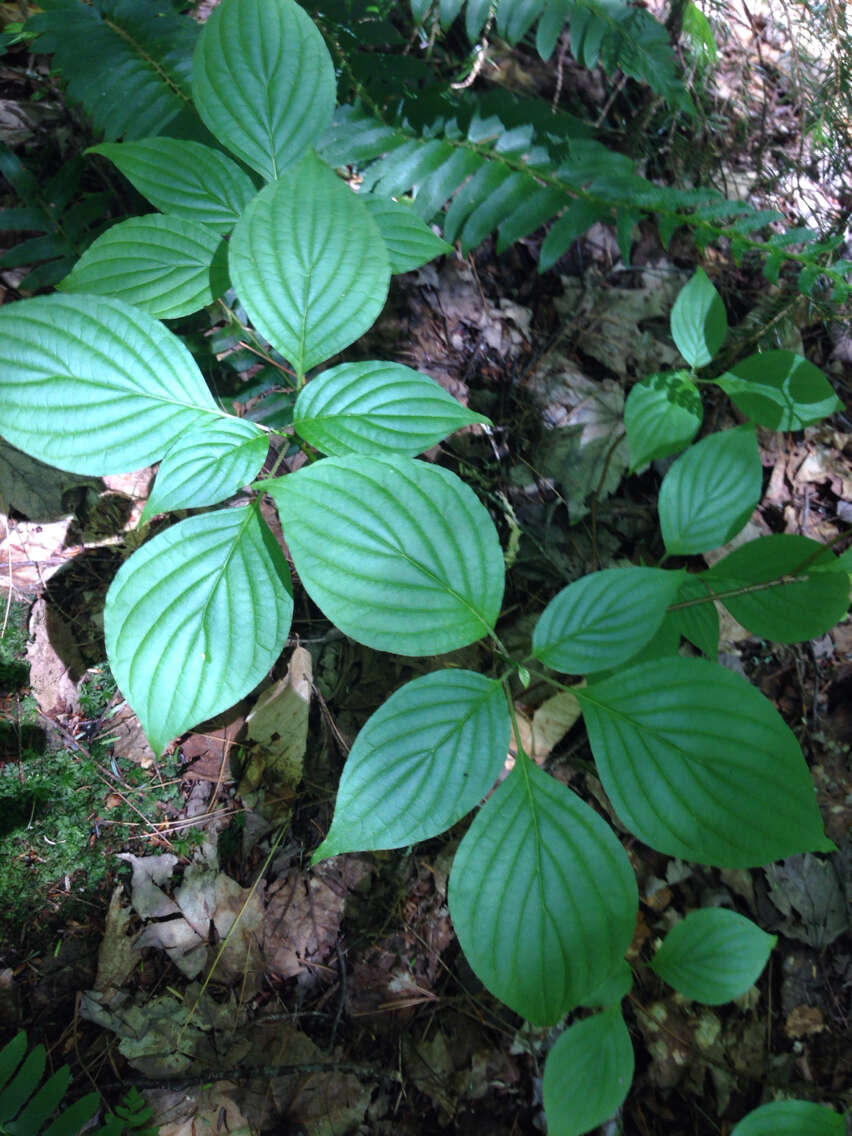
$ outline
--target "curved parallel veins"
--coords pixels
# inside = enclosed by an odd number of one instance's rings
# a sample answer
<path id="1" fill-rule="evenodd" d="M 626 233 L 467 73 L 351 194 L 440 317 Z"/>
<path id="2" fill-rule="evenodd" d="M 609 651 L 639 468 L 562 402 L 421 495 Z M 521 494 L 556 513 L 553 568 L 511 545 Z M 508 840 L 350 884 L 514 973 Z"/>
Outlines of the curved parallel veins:
<path id="1" fill-rule="evenodd" d="M 153 749 L 159 754 L 171 740 L 192 725 L 231 706 L 260 682 L 284 648 L 291 621 L 293 606 L 287 561 L 255 506 L 202 514 L 178 523 L 143 546 L 122 567 L 109 590 L 105 611 L 105 634 L 109 661 L 118 685 L 140 719 Z"/>

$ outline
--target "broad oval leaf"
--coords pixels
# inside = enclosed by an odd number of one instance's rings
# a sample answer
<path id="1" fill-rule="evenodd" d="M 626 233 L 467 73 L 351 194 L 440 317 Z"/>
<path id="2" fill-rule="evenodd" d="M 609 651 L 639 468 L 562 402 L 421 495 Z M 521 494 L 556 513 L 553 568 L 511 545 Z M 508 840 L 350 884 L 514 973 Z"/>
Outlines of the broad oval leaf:
<path id="1" fill-rule="evenodd" d="M 744 544 L 715 564 L 702 578 L 721 599 L 735 619 L 755 635 L 780 643 L 793 643 L 817 638 L 832 628 L 845 617 L 849 609 L 850 581 L 846 572 L 828 570 L 831 562 L 838 563 L 831 550 L 817 542 L 796 534 L 773 534 Z M 818 563 L 820 569 L 809 575 L 809 569 Z M 792 582 L 772 583 L 787 576 Z M 726 595 L 737 590 L 743 591 L 741 595 Z"/>
<path id="2" fill-rule="evenodd" d="M 511 724 L 502 683 L 467 670 L 444 670 L 416 678 L 394 693 L 363 726 L 348 757 L 340 781 L 333 823 L 325 840 L 314 855 L 314 862 L 342 852 L 397 848 L 439 835 L 477 805 L 493 786 L 505 762 L 511 736 Z"/>
<path id="3" fill-rule="evenodd" d="M 375 222 L 388 249 L 390 268 L 393 274 L 408 272 L 420 267 L 438 256 L 452 251 L 452 246 L 437 236 L 431 229 L 410 207 L 395 201 L 372 194 L 364 194 L 361 199 Z"/>
<path id="4" fill-rule="evenodd" d="M 492 520 L 471 489 L 448 470 L 404 457 L 351 456 L 325 459 L 284 477 L 257 484 L 275 498 L 284 526 L 287 543 L 304 587 L 329 619 L 354 640 L 378 649 L 406 655 L 423 655 L 450 651 L 480 639 L 493 628 L 501 607 L 505 575 L 502 551 Z"/>
<path id="5" fill-rule="evenodd" d="M 659 517 L 666 549 L 670 555 L 700 554 L 723 545 L 744 526 L 760 499 L 762 491 L 762 467 L 754 428 L 745 426 L 712 434 L 691 447 L 676 460 L 663 479 L 658 500 Z"/>
<path id="6" fill-rule="evenodd" d="M 607 669 L 628 660 L 652 639 L 663 623 L 668 605 L 673 602 L 682 582 L 682 573 L 650 568 L 631 566 L 607 569 L 589 574 L 564 588 L 551 600 L 536 625 L 533 641 L 533 654 L 548 666 L 563 673 L 584 674 Z"/>
<path id="7" fill-rule="evenodd" d="M 232 281 L 258 330 L 289 360 L 300 375 L 338 352 L 366 332 L 379 314 L 389 291 L 390 269 L 386 247 L 363 202 L 313 153 L 252 200 L 236 227 L 229 246 Z"/>
<path id="8" fill-rule="evenodd" d="M 803 1100 L 785 1100 L 764 1105 L 754 1110 L 736 1125 L 730 1136 L 845 1136 L 847 1129 L 844 1117 L 826 1106 Z"/>
<path id="9" fill-rule="evenodd" d="M 798 430 L 822 420 L 843 407 L 824 373 L 802 356 L 788 350 L 775 350 L 752 355 L 714 381 L 725 391 L 740 410 L 757 424 L 776 430 Z"/>
<path id="10" fill-rule="evenodd" d="M 96 475 L 130 472 L 160 460 L 177 433 L 220 414 L 193 359 L 181 341 L 149 315 L 121 301 L 106 297 L 54 295 L 9 304 L 0 309 L 0 432 L 8 441 L 30 455 L 71 472 Z"/>
<path id="11" fill-rule="evenodd" d="M 719 867 L 752 868 L 808 850 L 829 851 L 835 846 L 825 837 L 811 779 L 797 740 L 770 702 L 741 676 L 703 659 L 675 658 L 645 663 L 575 692 L 582 705 L 590 742 L 605 790 L 623 823 L 646 844 L 669 855 Z"/>
<path id="12" fill-rule="evenodd" d="M 635 1063 L 632 1042 L 620 1010 L 615 1007 L 569 1026 L 559 1038 L 547 1058 L 544 1071 L 542 1091 L 550 1136 L 579 1136 L 592 1130 L 613 1116 L 626 1097 L 632 1083 Z"/>
<path id="13" fill-rule="evenodd" d="M 294 608 L 287 559 L 255 506 L 209 512 L 180 522 L 145 544 L 123 565 L 109 589 L 103 618 L 109 663 L 118 685 L 140 719 L 152 748 L 159 755 L 172 739 L 196 723 L 230 707 L 263 679 L 285 646 Z"/>
<path id="14" fill-rule="evenodd" d="M 458 939 L 472 968 L 488 989 L 523 1017 L 538 1025 L 552 1025 L 609 977 L 631 943 L 638 907 L 636 878 L 625 851 L 608 825 L 571 791 L 522 755 L 514 770 L 479 812 L 457 851 L 449 883 L 449 907 Z"/>
<path id="15" fill-rule="evenodd" d="M 680 452 L 692 441 L 703 420 L 703 406 L 698 389 L 686 371 L 654 374 L 632 387 L 625 404 L 625 423 L 630 449 L 630 470 L 634 471 L 652 461 Z"/>
<path id="16" fill-rule="evenodd" d="M 475 423 L 491 423 L 489 419 L 466 408 L 430 377 L 398 363 L 376 361 L 342 364 L 324 372 L 310 381 L 299 394 L 294 411 L 294 426 L 300 436 L 326 454 L 341 455 L 358 452 L 380 454 L 402 453 L 412 456 L 421 453 L 464 425 Z"/>
<path id="17" fill-rule="evenodd" d="M 205 23 L 193 59 L 193 97 L 200 116 L 217 139 L 269 181 L 278 178 L 314 144 L 330 124 L 334 108 L 336 87 L 333 63 L 320 32 L 304 11 L 290 0 L 223 0 Z"/>
<path id="18" fill-rule="evenodd" d="M 58 285 L 61 291 L 111 296 L 136 306 L 158 319 L 174 319 L 194 312 L 216 300 L 229 286 L 227 267 L 227 246 L 217 233 L 201 225 L 180 218 L 153 214 L 119 222 L 97 238 L 83 254 L 70 274 Z"/>
<path id="19" fill-rule="evenodd" d="M 728 328 L 726 312 L 721 298 L 703 269 L 698 268 L 690 281 L 680 292 L 673 307 L 670 320 L 672 336 L 678 349 L 691 367 L 698 368 L 710 363 L 726 338 Z"/>
<path id="20" fill-rule="evenodd" d="M 710 1005 L 722 1004 L 741 996 L 757 981 L 778 938 L 764 932 L 752 921 L 736 912 L 722 908 L 703 908 L 692 912 L 671 929 L 651 962 L 652 969 L 683 996 Z"/>
<path id="21" fill-rule="evenodd" d="M 198 142 L 161 136 L 120 143 L 105 143 L 89 148 L 85 153 L 97 153 L 109 159 L 143 196 L 162 212 L 208 226 L 219 232 L 229 232 L 256 193 L 256 189 L 248 175 L 234 162 L 221 152 Z"/>
<path id="22" fill-rule="evenodd" d="M 228 417 L 192 428 L 180 434 L 164 457 L 142 516 L 143 523 L 157 514 L 179 509 L 198 508 L 220 503 L 249 483 L 260 471 L 268 451 L 268 436 L 253 423 L 241 419 Z"/>

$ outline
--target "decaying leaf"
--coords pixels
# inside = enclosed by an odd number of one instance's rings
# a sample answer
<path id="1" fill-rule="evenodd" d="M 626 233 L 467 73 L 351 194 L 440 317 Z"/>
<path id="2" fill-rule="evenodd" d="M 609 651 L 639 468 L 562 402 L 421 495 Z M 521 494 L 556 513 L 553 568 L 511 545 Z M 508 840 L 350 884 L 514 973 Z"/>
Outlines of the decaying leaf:
<path id="1" fill-rule="evenodd" d="M 297 647 L 293 651 L 286 676 L 262 694 L 247 720 L 248 727 L 247 740 L 250 755 L 238 792 L 246 804 L 255 808 L 268 820 L 276 824 L 284 823 L 289 817 L 296 788 L 301 780 L 307 740 L 312 684 L 312 662 L 310 654 L 305 648 Z"/>
<path id="2" fill-rule="evenodd" d="M 99 949 L 97 974 L 94 989 L 99 994 L 102 1005 L 110 1006 L 119 994 L 124 983 L 139 963 L 140 956 L 134 945 L 134 937 L 127 932 L 132 913 L 130 907 L 122 905 L 123 888 L 119 885 L 113 891 L 106 917 L 104 935 Z"/>

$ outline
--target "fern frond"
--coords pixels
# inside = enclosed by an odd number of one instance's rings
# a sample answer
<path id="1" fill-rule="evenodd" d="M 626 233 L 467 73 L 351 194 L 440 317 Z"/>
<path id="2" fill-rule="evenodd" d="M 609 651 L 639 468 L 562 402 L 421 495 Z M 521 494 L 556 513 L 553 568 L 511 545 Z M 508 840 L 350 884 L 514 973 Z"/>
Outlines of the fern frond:
<path id="1" fill-rule="evenodd" d="M 101 1102 L 98 1093 L 91 1093 L 77 1101 L 51 1120 L 66 1094 L 71 1082 L 71 1074 L 67 1065 L 58 1070 L 42 1083 L 46 1065 L 46 1052 L 43 1045 L 38 1045 L 27 1054 L 27 1035 L 22 1031 L 0 1051 L 0 1136 L 78 1136 L 79 1131 L 96 1113 Z"/>
<path id="2" fill-rule="evenodd" d="M 619 69 L 627 75 L 649 85 L 654 92 L 675 106 L 694 114 L 694 106 L 681 78 L 678 64 L 665 27 L 648 11 L 625 0 L 466 0 L 441 0 L 437 5 L 411 0 L 413 16 L 421 24 L 434 9 L 440 26 L 446 30 L 465 7 L 465 29 L 471 42 L 476 42 L 485 29 L 492 12 L 497 33 L 511 44 L 516 44 L 537 24 L 536 47 L 543 61 L 551 57 L 567 23 L 570 23 L 571 53 L 581 65 L 591 68 L 600 64 L 609 74 Z"/>
<path id="3" fill-rule="evenodd" d="M 55 56 L 55 66 L 62 72 L 71 98 L 81 103 L 107 141 L 123 137 L 129 140 L 159 134 L 185 111 L 192 111 L 190 83 L 192 55 L 199 28 L 193 20 L 179 14 L 163 0 L 104 0 L 90 7 L 81 0 L 41 0 L 41 12 L 32 17 L 26 27 L 37 34 L 37 51 Z"/>
<path id="4" fill-rule="evenodd" d="M 361 190 L 389 198 L 412 193 L 415 210 L 426 223 L 434 220 L 443 209 L 444 237 L 468 251 L 496 232 L 498 253 L 550 221 L 554 223 L 542 247 L 540 271 L 552 266 L 595 221 L 615 223 L 624 260 L 628 262 L 631 232 L 641 216 L 655 215 L 665 244 L 677 228 L 688 226 L 700 246 L 727 239 L 736 258 L 755 253 L 765 258 L 769 278 L 785 264 L 799 265 L 799 289 L 809 293 L 820 281 L 829 283 L 838 298 L 851 292 L 847 262 L 827 263 L 840 240 L 826 240 L 799 228 L 763 241 L 752 234 L 783 218 L 780 212 L 757 210 L 747 202 L 730 202 L 713 189 L 678 189 L 657 185 L 637 174 L 632 161 L 588 137 L 555 138 L 534 129 L 532 124 L 507 126 L 498 115 L 473 115 L 464 127 L 457 118 L 441 118 L 415 131 L 403 105 L 399 123 L 382 123 L 357 104 L 337 108 L 332 124 L 316 149 L 333 166 L 355 165 L 363 176 Z M 792 241 L 802 246 L 802 251 L 790 251 Z"/>
<path id="5" fill-rule="evenodd" d="M 0 143 L 0 173 L 26 204 L 21 208 L 0 209 L 0 231 L 32 232 L 42 234 L 22 241 L 0 257 L 0 269 L 37 265 L 18 285 L 19 290 L 30 292 L 55 284 L 65 276 L 79 257 L 105 226 L 110 204 L 109 196 L 103 192 L 86 193 L 80 188 L 85 161 L 77 156 L 65 164 L 55 176 L 42 184 L 9 148 Z"/>

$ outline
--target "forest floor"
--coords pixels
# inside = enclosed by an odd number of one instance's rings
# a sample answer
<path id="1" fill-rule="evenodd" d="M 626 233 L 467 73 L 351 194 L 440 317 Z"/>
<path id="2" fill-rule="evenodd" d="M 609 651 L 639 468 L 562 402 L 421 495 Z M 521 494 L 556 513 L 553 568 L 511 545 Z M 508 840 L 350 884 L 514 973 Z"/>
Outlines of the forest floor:
<path id="1" fill-rule="evenodd" d="M 466 821 L 438 839 L 398 852 L 340 856 L 310 870 L 309 857 L 329 828 L 340 769 L 360 726 L 398 685 L 436 663 L 375 653 L 344 638 L 298 593 L 290 645 L 265 688 L 155 757 L 104 663 L 101 604 L 145 503 L 153 471 L 104 479 L 78 478 L 41 466 L 3 444 L 0 450 L 0 583 L 7 599 L 0 653 L 0 1046 L 21 1027 L 46 1044 L 56 1065 L 69 1062 L 81 1091 L 94 1083 L 110 1101 L 135 1082 L 154 1105 L 161 1136 L 272 1131 L 322 1136 L 534 1133 L 544 1130 L 540 1071 L 551 1033 L 527 1026 L 484 991 L 459 950 L 447 910 L 447 878 Z M 781 1092 L 846 1108 L 851 1105 L 852 925 L 852 625 L 847 621 L 813 643 L 782 647 L 756 639 L 726 617 L 719 657 L 772 699 L 803 745 L 835 855 L 802 856 L 749 873 L 695 866 L 658 854 L 624 834 L 595 774 L 581 725 L 548 728 L 534 715 L 545 694 L 534 685 L 517 699 L 520 727 L 536 760 L 595 805 L 623 836 L 640 882 L 641 912 L 629 957 L 639 976 L 625 1011 L 638 1059 L 635 1086 L 605 1136 L 721 1136 L 751 1108 Z M 611 444 L 631 383 L 674 364 L 667 314 L 700 259 L 696 248 L 676 235 L 667 251 L 650 224 L 637 232 L 630 267 L 623 264 L 613 232 L 598 224 L 550 273 L 536 274 L 537 237 L 498 256 L 488 244 L 471 258 L 450 257 L 396 280 L 386 311 L 357 351 L 418 367 L 498 425 L 457 434 L 431 455 L 463 473 L 498 519 L 513 559 L 501 636 L 506 643 L 528 639 L 536 614 L 566 581 L 617 561 L 660 556 L 655 501 L 664 462 L 628 478 L 626 451 Z M 798 349 L 830 375 L 847 411 L 798 435 L 760 433 L 766 492 L 743 537 L 786 531 L 829 542 L 848 528 L 852 515 L 852 334 L 838 311 L 831 318 L 715 248 L 701 260 L 729 307 L 733 339 Z M 812 224 L 835 223 L 848 209 L 849 164 L 803 163 L 801 123 L 791 91 L 789 27 L 757 6 L 731 39 L 713 87 L 727 185 Z M 734 1004 L 703 1008 L 676 995 L 639 964 L 677 919 L 699 905 L 729 905 L 779 937 L 760 982 Z M 0 129 L 18 150 L 61 128 L 65 107 L 33 99 L 36 59 L 8 55 L 0 64 Z M 6 301 L 17 299 L 22 269 L 0 273 Z M 717 429 L 736 422 L 722 401 L 707 407 Z M 479 647 L 457 653 L 476 668 Z"/>

